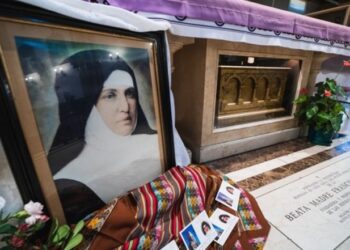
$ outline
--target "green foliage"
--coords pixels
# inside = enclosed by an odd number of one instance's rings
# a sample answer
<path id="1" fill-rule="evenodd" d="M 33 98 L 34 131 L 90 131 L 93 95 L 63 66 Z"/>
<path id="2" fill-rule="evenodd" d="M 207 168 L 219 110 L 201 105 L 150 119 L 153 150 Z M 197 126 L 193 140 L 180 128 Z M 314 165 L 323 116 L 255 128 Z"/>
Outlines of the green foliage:
<path id="1" fill-rule="evenodd" d="M 324 82 L 319 82 L 315 85 L 317 89 L 316 93 L 312 96 L 302 94 L 293 102 L 299 105 L 299 110 L 294 114 L 297 118 L 298 116 L 302 122 L 308 125 L 314 126 L 317 130 L 321 130 L 327 132 L 335 131 L 336 132 L 340 130 L 342 121 L 343 114 L 347 115 L 344 106 L 336 99 L 340 96 L 345 96 L 345 92 L 343 88 L 337 85 L 335 80 L 327 78 Z"/>
<path id="2" fill-rule="evenodd" d="M 83 228 L 85 226 L 84 221 L 79 221 L 75 227 L 72 234 L 73 237 L 77 235 Z"/>
<path id="3" fill-rule="evenodd" d="M 6 224 L 0 224 L 0 233 L 1 235 L 5 234 L 3 235 L 8 234 L 12 234 L 16 232 L 17 230 L 18 229 L 14 226 L 8 223 L 4 223 Z"/>
<path id="4" fill-rule="evenodd" d="M 77 246 L 81 243 L 83 239 L 83 235 L 79 233 L 79 234 L 76 235 L 69 240 L 65 248 L 63 249 L 66 250 L 70 250 Z"/>
<path id="5" fill-rule="evenodd" d="M 70 232 L 70 229 L 68 225 L 63 225 L 59 227 L 58 228 L 54 235 L 52 243 L 55 244 L 59 246 L 63 244 L 64 240 L 65 242 L 69 236 Z"/>
<path id="6" fill-rule="evenodd" d="M 57 218 L 54 218 L 52 221 L 52 222 L 49 234 L 47 243 L 48 245 L 52 245 L 53 239 L 55 235 L 55 234 L 57 231 L 59 224 Z"/>
<path id="7" fill-rule="evenodd" d="M 79 221 L 73 230 L 67 225 L 63 225 L 59 226 L 56 218 L 52 223 L 48 239 L 48 244 L 43 246 L 43 249 L 58 249 L 69 250 L 73 249 L 80 244 L 83 240 L 83 236 L 80 232 L 84 227 L 84 222 L 83 220 Z"/>
<path id="8" fill-rule="evenodd" d="M 45 214 L 38 215 L 37 219 L 33 224 L 29 224 L 26 219 L 33 215 L 24 210 L 19 211 L 16 213 L 4 216 L 0 208 L 0 241 L 1 249 L 6 249 L 10 250 L 19 249 L 37 249 L 48 250 L 52 249 L 57 250 L 71 250 L 78 246 L 83 240 L 83 236 L 80 232 L 84 227 L 84 221 L 80 221 L 73 229 L 67 225 L 59 225 L 58 221 L 55 217 L 52 222 L 48 237 L 46 240 L 38 237 L 37 233 L 42 229 L 49 218 Z"/>

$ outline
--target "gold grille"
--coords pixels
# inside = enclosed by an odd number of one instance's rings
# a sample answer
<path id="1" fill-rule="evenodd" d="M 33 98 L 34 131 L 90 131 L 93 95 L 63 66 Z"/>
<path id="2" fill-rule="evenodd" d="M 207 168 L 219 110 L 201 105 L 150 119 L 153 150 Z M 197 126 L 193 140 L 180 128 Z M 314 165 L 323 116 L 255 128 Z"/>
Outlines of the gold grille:
<path id="1" fill-rule="evenodd" d="M 273 113 L 279 113 L 285 111 L 284 107 L 282 105 L 287 79 L 289 68 L 285 67 L 259 67 L 237 66 L 220 66 L 219 71 L 219 81 L 217 107 L 217 119 L 223 123 L 228 123 L 233 122 L 238 119 L 249 121 L 251 116 L 256 116 L 269 114 L 273 116 Z"/>

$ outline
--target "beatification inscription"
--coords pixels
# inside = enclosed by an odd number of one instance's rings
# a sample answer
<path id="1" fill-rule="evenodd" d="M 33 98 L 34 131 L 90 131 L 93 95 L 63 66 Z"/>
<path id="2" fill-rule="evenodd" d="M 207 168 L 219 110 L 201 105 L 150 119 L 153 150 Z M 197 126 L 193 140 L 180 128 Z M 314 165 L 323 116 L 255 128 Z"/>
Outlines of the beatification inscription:
<path id="1" fill-rule="evenodd" d="M 299 246 L 303 249 L 333 249 L 350 236 L 350 169 L 348 165 L 350 157 L 334 163 L 333 164 L 312 174 L 257 198 L 259 204 L 268 220 L 288 237 L 292 239 Z"/>

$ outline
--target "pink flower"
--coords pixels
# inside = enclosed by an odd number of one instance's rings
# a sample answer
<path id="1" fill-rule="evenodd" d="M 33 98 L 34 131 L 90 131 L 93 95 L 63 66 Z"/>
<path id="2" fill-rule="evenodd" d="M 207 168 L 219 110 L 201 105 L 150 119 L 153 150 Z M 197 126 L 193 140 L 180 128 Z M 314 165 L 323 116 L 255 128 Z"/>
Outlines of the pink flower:
<path id="1" fill-rule="evenodd" d="M 49 217 L 45 215 L 32 215 L 28 217 L 25 220 L 25 222 L 29 225 L 33 225 L 39 221 L 41 223 L 43 223 L 49 220 Z"/>
<path id="2" fill-rule="evenodd" d="M 30 224 L 30 226 L 35 224 L 37 220 L 37 216 L 33 215 L 34 216 L 30 216 L 25 219 L 25 224 L 26 222 L 29 226 Z"/>
<path id="3" fill-rule="evenodd" d="M 25 240 L 15 235 L 13 235 L 9 242 L 10 245 L 16 248 L 19 248 L 23 246 L 25 242 L 23 241 Z"/>
<path id="4" fill-rule="evenodd" d="M 343 62 L 343 66 L 346 67 L 350 67 L 350 60 L 344 60 Z"/>
<path id="5" fill-rule="evenodd" d="M 49 219 L 50 218 L 46 215 L 41 215 L 38 219 L 42 222 L 47 222 Z"/>
<path id="6" fill-rule="evenodd" d="M 30 225 L 26 224 L 21 224 L 20 226 L 19 224 L 18 230 L 21 232 L 25 232 L 29 229 Z"/>
<path id="7" fill-rule="evenodd" d="M 327 90 L 324 91 L 324 96 L 329 97 L 332 95 L 331 91 Z"/>
<path id="8" fill-rule="evenodd" d="M 37 221 L 41 222 L 45 222 L 49 220 L 49 217 L 43 214 L 43 206 L 41 203 L 37 202 L 29 201 L 24 207 L 25 212 L 30 216 L 25 219 L 25 223 L 26 223 L 30 226 L 35 224 Z"/>
<path id="9" fill-rule="evenodd" d="M 30 215 L 40 215 L 44 212 L 42 211 L 43 209 L 43 205 L 41 203 L 37 202 L 29 201 L 31 202 L 29 202 L 24 206 L 24 210 Z"/>

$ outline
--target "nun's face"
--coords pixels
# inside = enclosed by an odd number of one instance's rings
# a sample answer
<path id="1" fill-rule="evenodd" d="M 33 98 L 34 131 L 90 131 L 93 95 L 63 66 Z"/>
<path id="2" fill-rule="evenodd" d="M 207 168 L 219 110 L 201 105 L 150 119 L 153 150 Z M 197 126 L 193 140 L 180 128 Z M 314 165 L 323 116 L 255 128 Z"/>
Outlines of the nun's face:
<path id="1" fill-rule="evenodd" d="M 134 87 L 132 79 L 129 73 L 119 70 L 114 70 L 109 76 L 106 80 L 104 84 L 103 89 L 98 99 L 96 106 L 103 120 L 108 127 L 116 134 L 125 136 L 131 134 L 136 127 L 137 115 L 137 107 L 136 90 Z"/>

